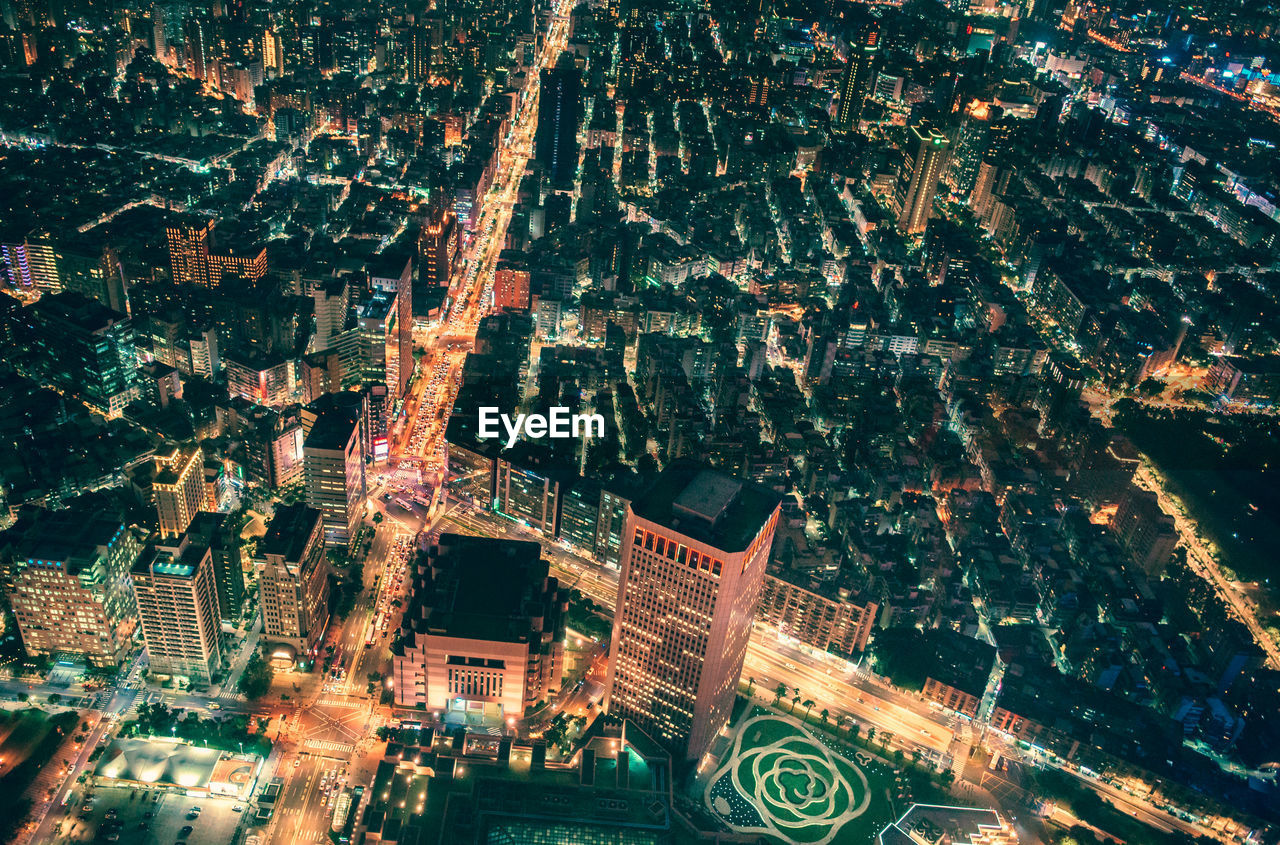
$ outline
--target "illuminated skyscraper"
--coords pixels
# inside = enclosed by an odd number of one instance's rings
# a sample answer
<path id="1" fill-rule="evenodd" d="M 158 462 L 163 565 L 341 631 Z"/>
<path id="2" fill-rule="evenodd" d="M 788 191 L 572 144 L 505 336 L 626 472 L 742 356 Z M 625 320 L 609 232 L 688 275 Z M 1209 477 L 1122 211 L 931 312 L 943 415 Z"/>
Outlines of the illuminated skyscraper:
<path id="1" fill-rule="evenodd" d="M 850 47 L 850 53 L 840 87 L 840 97 L 836 118 L 836 129 L 847 132 L 856 129 L 861 118 L 865 103 L 873 88 L 878 64 L 880 35 L 878 27 L 873 24 L 862 31 Z"/>
<path id="2" fill-rule="evenodd" d="M 699 757 L 730 716 L 779 513 L 779 496 L 767 489 L 697 465 L 677 464 L 664 471 L 652 488 L 628 507 L 621 559 L 622 568 L 612 635 L 606 705 L 609 714 L 632 720 L 688 760 Z"/>
<path id="3" fill-rule="evenodd" d="M 208 683 L 221 667 L 220 627 L 219 608 L 211 550 L 206 546 L 191 543 L 185 535 L 174 546 L 147 546 L 132 571 L 132 582 L 151 673 L 185 677 L 201 683 Z"/>
<path id="4" fill-rule="evenodd" d="M 187 19 L 183 24 L 185 65 L 189 76 L 199 80 L 206 80 L 211 74 L 212 69 L 209 59 L 209 21 L 194 16 Z"/>
<path id="5" fill-rule="evenodd" d="M 458 233 L 455 214 L 448 210 L 438 210 L 430 219 L 423 228 L 419 244 L 422 261 L 420 277 L 426 287 L 448 287 L 450 283 L 452 264 L 457 251 L 458 241 Z"/>
<path id="6" fill-rule="evenodd" d="M 198 222 L 169 225 L 166 230 L 172 281 L 176 284 L 186 284 L 207 287 L 209 283 L 209 263 L 210 243 L 213 227 L 212 219 Z"/>
<path id="7" fill-rule="evenodd" d="M 326 537 L 329 541 L 345 543 L 353 536 L 364 514 L 366 492 L 364 470 L 364 452 L 359 415 L 344 407 L 327 407 L 317 416 L 308 433 L 303 447 L 306 499 L 308 504 L 322 512 Z"/>
<path id="8" fill-rule="evenodd" d="M 37 303 L 24 311 L 24 356 L 27 368 L 34 376 L 57 386 L 62 392 L 76 397 L 97 408 L 110 417 L 119 416 L 127 405 L 138 397 L 137 378 L 137 356 L 134 330 L 128 318 L 77 292 L 64 291 L 42 297 Z"/>
<path id="9" fill-rule="evenodd" d="M 128 574 L 140 552 L 138 534 L 116 516 L 73 509 L 62 511 L 41 511 L 32 526 L 17 543 L 14 556 L 13 588 L 9 599 L 28 655 L 79 655 L 95 666 L 118 667 L 130 650 L 137 617 Z"/>
<path id="10" fill-rule="evenodd" d="M 938 129 L 925 122 L 909 128 L 907 144 L 895 194 L 895 203 L 898 216 L 898 229 L 905 234 L 917 234 L 924 231 L 930 217 L 938 183 L 950 146 L 950 139 Z"/>
<path id="11" fill-rule="evenodd" d="M 156 456 L 157 475 L 152 484 L 153 497 L 157 510 L 161 537 L 175 537 L 185 532 L 203 503 L 203 453 L 198 447 L 190 451 L 174 449 L 168 454 Z"/>
<path id="12" fill-rule="evenodd" d="M 296 650 L 295 656 L 313 654 L 323 636 L 328 623 L 329 569 L 325 556 L 324 521 L 320 510 L 301 504 L 278 506 L 265 536 L 259 541 L 255 564 L 260 568 L 259 597 L 263 620 L 263 635 L 268 641 L 286 645 Z"/>

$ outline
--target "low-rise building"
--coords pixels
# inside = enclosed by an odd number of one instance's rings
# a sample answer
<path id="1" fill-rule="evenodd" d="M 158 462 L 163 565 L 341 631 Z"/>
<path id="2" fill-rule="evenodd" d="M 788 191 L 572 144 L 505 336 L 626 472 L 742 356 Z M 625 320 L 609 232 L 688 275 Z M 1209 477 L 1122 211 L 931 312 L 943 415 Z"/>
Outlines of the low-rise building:
<path id="1" fill-rule="evenodd" d="M 788 569 L 775 569 L 766 573 L 762 587 L 756 620 L 777 628 L 781 632 L 817 648 L 847 655 L 864 651 L 878 615 L 879 604 L 861 598 L 848 587 L 833 581 L 822 581 Z"/>

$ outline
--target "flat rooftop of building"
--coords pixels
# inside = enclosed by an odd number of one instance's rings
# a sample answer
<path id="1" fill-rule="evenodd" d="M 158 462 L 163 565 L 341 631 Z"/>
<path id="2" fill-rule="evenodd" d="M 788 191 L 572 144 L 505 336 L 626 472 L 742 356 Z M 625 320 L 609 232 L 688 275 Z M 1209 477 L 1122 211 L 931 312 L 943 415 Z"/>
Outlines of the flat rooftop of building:
<path id="1" fill-rule="evenodd" d="M 301 561 L 308 540 L 317 524 L 322 518 L 321 512 L 304 504 L 298 503 L 278 506 L 270 522 L 266 533 L 258 543 L 258 556 L 265 556 L 269 554 L 279 555 L 288 561 Z"/>
<path id="2" fill-rule="evenodd" d="M 92 332 L 100 331 L 126 319 L 126 315 L 117 312 L 103 305 L 96 300 L 75 291 L 64 291 L 42 297 L 33 307 L 40 313 L 51 318 L 71 324 L 83 331 Z"/>
<path id="3" fill-rule="evenodd" d="M 323 410 L 315 421 L 305 441 L 304 448 L 334 450 L 344 450 L 349 442 L 354 431 L 358 425 L 358 419 L 352 411 L 342 407 L 334 407 Z"/>
<path id="4" fill-rule="evenodd" d="M 68 574 L 73 575 L 78 573 L 81 565 L 92 562 L 96 556 L 96 548 L 110 545 L 122 531 L 127 530 L 122 520 L 104 513 L 88 513 L 75 509 L 61 511 L 43 511 L 24 536 L 17 543 L 17 557 L 25 560 L 54 562 L 66 565 Z"/>
<path id="5" fill-rule="evenodd" d="M 914 845 L 919 842 L 933 842 L 948 841 L 955 842 L 984 841 L 994 832 L 1005 828 L 1005 824 L 997 812 L 984 808 L 914 804 L 898 820 L 881 831 L 876 838 L 879 845 Z"/>
<path id="6" fill-rule="evenodd" d="M 151 574 L 171 577 L 188 578 L 194 576 L 206 551 L 206 547 L 188 544 L 182 547 L 148 544 L 141 553 L 132 570 L 134 574 L 146 575 Z"/>
<path id="7" fill-rule="evenodd" d="M 768 488 L 741 480 L 698 464 L 676 463 L 668 467 L 645 493 L 633 502 L 632 507 L 637 516 L 664 526 L 730 554 L 745 551 L 781 502 L 781 496 Z"/>
<path id="8" fill-rule="evenodd" d="M 478 537 L 446 533 L 439 538 L 436 560 L 443 570 L 431 586 L 435 598 L 429 618 L 429 630 L 453 637 L 510 642 L 523 640 L 529 633 L 527 601 L 539 590 L 549 571 L 549 565 L 542 560 L 540 543 Z"/>

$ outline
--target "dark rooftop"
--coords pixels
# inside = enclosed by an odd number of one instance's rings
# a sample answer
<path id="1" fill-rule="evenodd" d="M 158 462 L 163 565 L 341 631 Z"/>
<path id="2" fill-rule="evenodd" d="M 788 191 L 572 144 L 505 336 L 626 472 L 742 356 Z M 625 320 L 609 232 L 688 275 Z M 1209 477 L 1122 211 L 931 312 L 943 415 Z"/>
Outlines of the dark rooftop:
<path id="1" fill-rule="evenodd" d="M 301 561 L 308 540 L 316 524 L 322 520 L 321 512 L 304 504 L 299 504 L 282 505 L 277 508 L 266 533 L 258 543 L 258 555 L 264 557 L 269 554 L 280 555 L 287 561 Z"/>
<path id="2" fill-rule="evenodd" d="M 780 495 L 760 485 L 742 481 L 697 464 L 677 463 L 667 468 L 644 494 L 634 501 L 632 507 L 637 516 L 665 526 L 730 554 L 744 552 L 782 500 Z"/>
<path id="3" fill-rule="evenodd" d="M 22 560 L 55 562 L 64 564 L 69 575 L 76 575 L 84 565 L 94 562 L 97 548 L 109 546 L 125 527 L 120 519 L 104 513 L 87 514 L 83 511 L 71 510 L 42 512 L 31 528 L 17 544 L 17 557 Z"/>
<path id="4" fill-rule="evenodd" d="M 435 575 L 422 574 L 415 580 L 405 622 L 420 620 L 426 624 L 416 630 L 459 637 L 510 642 L 526 641 L 530 635 L 529 617 L 544 615 L 544 586 L 550 567 L 542 558 L 540 544 L 532 542 L 484 538 L 445 533 L 441 536 L 431 562 Z"/>
<path id="5" fill-rule="evenodd" d="M 335 450 L 345 449 L 359 421 L 352 411 L 341 407 L 334 407 L 323 410 L 314 423 L 305 441 L 304 448 Z"/>

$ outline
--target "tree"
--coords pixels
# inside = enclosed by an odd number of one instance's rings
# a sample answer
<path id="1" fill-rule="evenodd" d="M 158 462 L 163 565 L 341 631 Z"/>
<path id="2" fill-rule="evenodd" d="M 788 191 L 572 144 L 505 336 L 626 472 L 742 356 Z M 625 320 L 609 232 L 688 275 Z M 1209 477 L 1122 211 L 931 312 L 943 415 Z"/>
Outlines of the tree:
<path id="1" fill-rule="evenodd" d="M 943 787 L 949 789 L 955 780 L 955 773 L 949 768 L 943 771 L 939 777 L 939 779 Z"/>
<path id="2" fill-rule="evenodd" d="M 861 729 L 859 725 L 855 723 L 850 725 L 848 730 L 848 734 L 851 740 L 856 740 L 859 734 Z"/>
<path id="3" fill-rule="evenodd" d="M 269 663 L 263 658 L 259 652 L 255 651 L 250 657 L 239 683 L 240 690 L 250 699 L 259 699 L 268 692 L 274 679 L 274 671 Z"/>
<path id="4" fill-rule="evenodd" d="M 873 726 L 869 726 L 867 733 L 867 741 L 869 745 L 873 741 L 876 734 L 876 728 Z"/>
<path id="5" fill-rule="evenodd" d="M 791 714 L 794 714 L 795 707 L 801 702 L 801 696 L 797 694 L 793 697 L 791 706 L 790 711 Z"/>
<path id="6" fill-rule="evenodd" d="M 806 699 L 803 703 L 806 709 L 805 719 L 806 723 L 809 721 L 810 712 L 815 703 L 812 699 Z"/>
<path id="7" fill-rule="evenodd" d="M 748 677 L 748 684 L 747 697 L 751 698 L 753 690 L 755 683 L 754 677 Z"/>
<path id="8" fill-rule="evenodd" d="M 788 689 L 784 683 L 779 683 L 775 689 L 775 706 L 779 703 L 782 698 L 787 695 Z"/>
<path id="9" fill-rule="evenodd" d="M 825 708 L 820 711 L 820 717 L 822 725 L 825 726 L 828 724 L 829 716 L 829 710 Z"/>
<path id="10" fill-rule="evenodd" d="M 384 514 L 379 511 L 374 513 L 372 520 L 375 524 L 381 524 L 384 520 Z"/>

